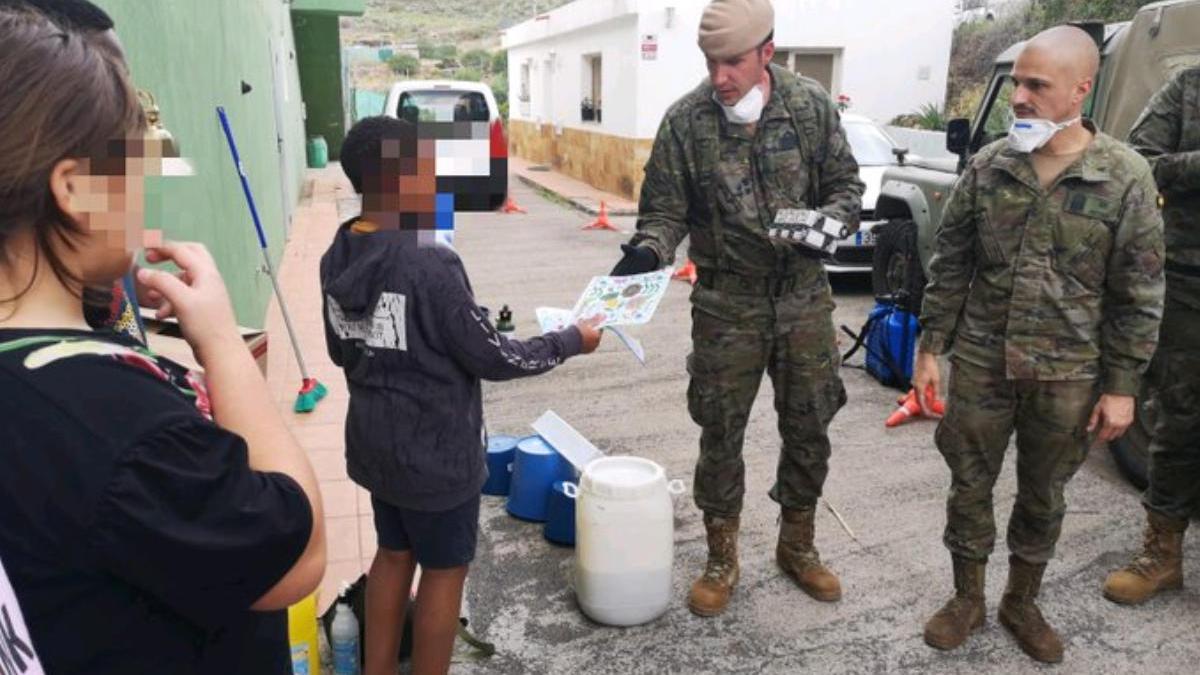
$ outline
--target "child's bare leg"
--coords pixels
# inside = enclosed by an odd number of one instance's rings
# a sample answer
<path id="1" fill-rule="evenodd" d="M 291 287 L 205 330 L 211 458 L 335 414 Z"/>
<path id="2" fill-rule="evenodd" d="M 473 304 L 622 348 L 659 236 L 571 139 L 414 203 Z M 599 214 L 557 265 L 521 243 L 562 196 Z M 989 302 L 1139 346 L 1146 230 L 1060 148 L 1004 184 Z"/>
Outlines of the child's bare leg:
<path id="1" fill-rule="evenodd" d="M 445 675 L 448 671 L 459 620 L 463 589 L 469 566 L 462 566 L 444 569 L 423 569 L 418 589 L 414 621 L 413 675 Z"/>
<path id="2" fill-rule="evenodd" d="M 397 671 L 397 656 L 402 633 L 404 618 L 416 564 L 411 551 L 396 551 L 378 548 L 368 574 L 366 598 L 366 634 L 364 675 L 394 675 Z"/>

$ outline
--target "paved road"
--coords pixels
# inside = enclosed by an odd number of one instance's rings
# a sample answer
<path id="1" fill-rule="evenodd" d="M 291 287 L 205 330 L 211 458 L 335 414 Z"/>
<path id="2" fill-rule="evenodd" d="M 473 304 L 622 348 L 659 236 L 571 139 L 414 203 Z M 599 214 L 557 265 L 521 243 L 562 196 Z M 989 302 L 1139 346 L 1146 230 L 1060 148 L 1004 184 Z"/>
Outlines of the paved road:
<path id="1" fill-rule="evenodd" d="M 779 451 L 769 380 L 764 382 L 746 437 L 748 494 L 741 539 L 742 579 L 730 610 L 720 618 L 702 620 L 688 613 L 685 594 L 705 555 L 702 522 L 688 496 L 676 499 L 675 599 L 666 615 L 649 625 L 627 629 L 600 626 L 585 619 L 575 605 L 570 582 L 572 551 L 547 544 L 538 526 L 508 517 L 499 498 L 485 497 L 478 557 L 469 581 L 468 604 L 472 626 L 497 645 L 500 654 L 485 663 L 455 665 L 455 673 L 566 673 L 1025 672 L 1038 670 L 993 619 L 1008 567 L 1003 548 L 994 557 L 987 586 L 990 612 L 987 628 L 951 655 L 927 648 L 920 638 L 923 621 L 949 596 L 949 559 L 940 542 L 948 472 L 932 444 L 933 423 L 924 422 L 886 431 L 881 422 L 895 407 L 895 393 L 879 386 L 859 369 L 843 369 L 850 402 L 833 423 L 834 454 L 825 493 L 860 539 L 855 543 L 824 509 L 818 515 L 818 543 L 824 556 L 841 575 L 846 597 L 836 605 L 814 603 L 781 577 L 773 561 L 777 508 L 767 497 Z M 1196 672 L 1200 654 L 1200 591 L 1190 588 L 1141 608 L 1118 608 L 1101 599 L 1098 588 L 1105 573 L 1127 557 L 1135 545 L 1142 517 L 1136 494 L 1120 479 L 1106 452 L 1095 452 L 1068 489 L 1069 510 L 1057 558 L 1046 573 L 1043 608 L 1068 642 L 1063 672 L 1164 673 Z M 649 457 L 689 484 L 699 433 L 686 414 L 684 360 L 689 348 L 688 286 L 676 283 L 650 325 L 635 330 L 649 354 L 645 368 L 609 338 L 596 355 L 575 359 L 546 377 L 485 386 L 486 413 L 492 433 L 525 434 L 531 421 L 550 407 L 609 453 Z M 590 218 L 543 198 L 514 181 L 514 193 L 529 215 L 460 214 L 457 242 L 481 304 L 514 308 L 519 335 L 533 335 L 538 305 L 569 307 L 591 276 L 609 270 L 626 235 L 579 230 Z M 853 280 L 836 283 L 837 322 L 859 327 L 871 302 L 868 283 Z M 1002 534 L 1016 489 L 1011 460 L 995 488 L 998 526 Z M 1188 543 L 1186 574 L 1200 580 L 1200 544 Z M 617 225 L 632 230 L 632 218 L 616 218 Z"/>

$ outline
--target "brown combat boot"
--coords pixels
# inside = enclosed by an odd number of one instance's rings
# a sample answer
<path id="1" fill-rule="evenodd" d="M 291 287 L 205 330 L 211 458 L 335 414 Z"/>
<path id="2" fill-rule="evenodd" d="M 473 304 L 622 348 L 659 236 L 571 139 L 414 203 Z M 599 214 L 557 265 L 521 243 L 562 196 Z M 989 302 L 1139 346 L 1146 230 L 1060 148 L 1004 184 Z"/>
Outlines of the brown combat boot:
<path id="1" fill-rule="evenodd" d="M 1123 604 L 1139 604 L 1156 595 L 1159 591 L 1181 588 L 1183 584 L 1182 567 L 1182 544 L 1188 521 L 1171 518 L 1147 508 L 1147 523 L 1141 552 L 1125 567 L 1109 574 L 1103 586 L 1103 596 L 1111 601 Z"/>
<path id="2" fill-rule="evenodd" d="M 999 608 L 998 617 L 1001 624 L 1010 631 L 1024 652 L 1036 660 L 1045 663 L 1060 663 L 1063 658 L 1063 645 L 1057 633 L 1045 620 L 1035 602 L 1047 564 L 1032 564 L 1010 555 L 1010 570 L 1006 589 Z"/>
<path id="3" fill-rule="evenodd" d="M 737 557 L 737 538 L 739 526 L 739 518 L 735 517 L 730 518 L 711 516 L 705 514 L 704 521 L 707 533 L 708 556 L 704 572 L 693 584 L 690 592 L 688 605 L 691 611 L 699 616 L 708 617 L 716 616 L 724 611 L 728 604 L 739 577 L 739 569 Z"/>
<path id="4" fill-rule="evenodd" d="M 986 619 L 985 595 L 984 597 L 986 561 L 977 561 L 953 555 L 953 567 L 955 594 L 944 606 L 929 619 L 925 626 L 924 637 L 927 644 L 938 649 L 951 650 L 961 646 L 971 634 L 983 626 Z"/>
<path id="5" fill-rule="evenodd" d="M 822 564 L 814 544 L 815 507 L 806 509 L 782 508 L 782 521 L 776 553 L 777 564 L 809 595 L 820 601 L 830 602 L 840 600 L 842 594 L 839 579 L 834 573 Z"/>

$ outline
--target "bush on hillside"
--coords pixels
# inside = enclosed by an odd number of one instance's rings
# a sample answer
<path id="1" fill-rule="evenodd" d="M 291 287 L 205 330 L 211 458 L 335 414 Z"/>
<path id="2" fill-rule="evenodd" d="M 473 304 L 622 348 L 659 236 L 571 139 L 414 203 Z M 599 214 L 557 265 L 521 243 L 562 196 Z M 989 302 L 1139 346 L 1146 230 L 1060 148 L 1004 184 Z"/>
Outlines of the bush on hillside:
<path id="1" fill-rule="evenodd" d="M 1129 20 L 1139 8 L 1153 0 L 1028 0 L 1023 7 L 1017 7 L 994 21 L 966 23 L 956 29 L 953 38 L 947 90 L 947 104 L 945 108 L 949 117 L 971 117 L 983 93 L 982 88 L 990 78 L 996 57 L 1014 43 L 1027 39 L 1044 29 L 1072 21 L 1091 20 L 1109 22 Z"/>
<path id="2" fill-rule="evenodd" d="M 394 54 L 387 62 L 390 69 L 394 72 L 403 76 L 411 78 L 419 74 L 421 69 L 421 64 L 419 59 L 409 54 Z"/>

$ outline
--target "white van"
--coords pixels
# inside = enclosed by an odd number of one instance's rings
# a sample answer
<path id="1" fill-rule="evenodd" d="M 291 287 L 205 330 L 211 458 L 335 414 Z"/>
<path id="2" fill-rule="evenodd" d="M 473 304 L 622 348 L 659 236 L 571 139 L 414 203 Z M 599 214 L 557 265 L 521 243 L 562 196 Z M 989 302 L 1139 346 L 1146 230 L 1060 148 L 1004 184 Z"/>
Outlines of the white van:
<path id="1" fill-rule="evenodd" d="M 435 139 L 436 145 L 437 186 L 439 193 L 454 195 L 454 211 L 480 211 L 495 210 L 504 203 L 507 192 L 507 142 L 495 97 L 489 86 L 478 82 L 439 80 L 410 80 L 396 83 L 392 86 L 385 103 L 384 114 L 417 123 L 419 137 Z"/>

